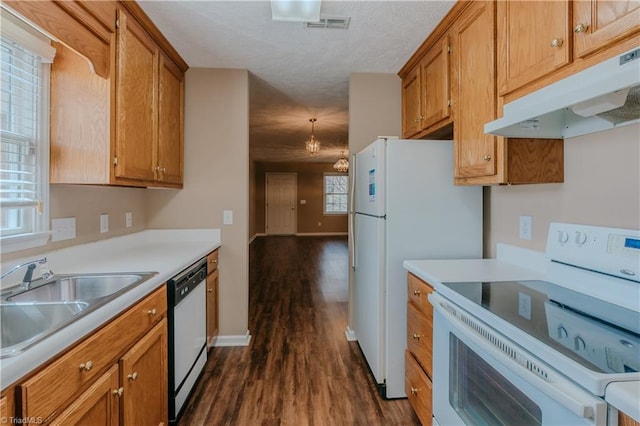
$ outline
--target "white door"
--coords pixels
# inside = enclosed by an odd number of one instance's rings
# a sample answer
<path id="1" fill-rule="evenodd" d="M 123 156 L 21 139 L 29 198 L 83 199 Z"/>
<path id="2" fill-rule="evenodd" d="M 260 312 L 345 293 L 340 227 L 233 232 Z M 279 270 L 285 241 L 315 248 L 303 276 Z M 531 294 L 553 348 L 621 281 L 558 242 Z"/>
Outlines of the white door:
<path id="1" fill-rule="evenodd" d="M 294 173 L 267 173 L 266 178 L 266 233 L 272 235 L 290 235 L 296 233 L 296 217 L 297 211 L 296 207 L 297 197 L 297 175 Z"/>

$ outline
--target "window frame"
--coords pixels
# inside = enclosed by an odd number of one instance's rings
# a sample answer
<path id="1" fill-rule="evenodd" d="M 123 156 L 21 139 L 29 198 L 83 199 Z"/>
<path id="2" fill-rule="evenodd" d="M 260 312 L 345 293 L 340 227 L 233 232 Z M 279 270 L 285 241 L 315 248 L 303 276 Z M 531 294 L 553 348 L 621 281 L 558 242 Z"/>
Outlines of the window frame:
<path id="1" fill-rule="evenodd" d="M 56 50 L 50 45 L 50 40 L 42 35 L 36 34 L 34 29 L 9 13 L 6 9 L 2 8 L 0 17 L 2 26 L 2 37 L 8 39 L 41 58 L 40 69 L 40 85 L 37 115 L 36 147 L 37 169 L 37 198 L 40 202 L 40 209 L 36 208 L 34 225 L 30 232 L 0 236 L 0 251 L 5 253 L 43 246 L 47 243 L 50 237 L 49 222 L 50 191 L 49 176 L 50 141 L 50 87 L 51 65 Z"/>
<path id="2" fill-rule="evenodd" d="M 328 216 L 332 216 L 347 215 L 349 207 L 349 189 L 348 185 L 349 183 L 348 178 L 348 174 L 344 173 L 334 172 L 324 172 L 323 175 L 323 190 L 322 188 L 323 196 L 323 215 Z M 335 212 L 330 212 L 326 210 L 327 204 L 327 196 L 328 194 L 326 190 L 327 183 L 326 178 L 336 176 L 342 177 L 346 179 L 345 186 L 346 190 L 343 195 L 346 197 L 345 204 L 345 211 Z M 342 195 L 342 193 L 330 193 L 335 194 Z"/>

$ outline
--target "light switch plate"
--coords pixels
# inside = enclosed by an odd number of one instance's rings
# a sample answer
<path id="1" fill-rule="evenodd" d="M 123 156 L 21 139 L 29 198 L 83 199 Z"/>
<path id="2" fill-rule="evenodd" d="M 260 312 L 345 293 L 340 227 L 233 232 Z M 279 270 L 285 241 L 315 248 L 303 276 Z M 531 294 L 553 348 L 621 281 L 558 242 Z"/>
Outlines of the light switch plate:
<path id="1" fill-rule="evenodd" d="M 100 217 L 100 233 L 105 233 L 109 231 L 109 215 L 107 214 L 101 214 Z"/>
<path id="2" fill-rule="evenodd" d="M 132 227 L 132 212 L 126 212 L 125 215 L 125 226 L 128 228 Z"/>
<path id="3" fill-rule="evenodd" d="M 519 239 L 530 240 L 532 239 L 532 216 L 519 216 Z"/>
<path id="4" fill-rule="evenodd" d="M 233 211 L 231 210 L 227 210 L 223 211 L 223 224 L 225 225 L 229 225 L 233 224 Z"/>
<path id="5" fill-rule="evenodd" d="M 64 218 L 52 219 L 52 242 L 67 240 L 71 239 L 76 238 L 76 220 L 74 216 L 70 218 Z"/>

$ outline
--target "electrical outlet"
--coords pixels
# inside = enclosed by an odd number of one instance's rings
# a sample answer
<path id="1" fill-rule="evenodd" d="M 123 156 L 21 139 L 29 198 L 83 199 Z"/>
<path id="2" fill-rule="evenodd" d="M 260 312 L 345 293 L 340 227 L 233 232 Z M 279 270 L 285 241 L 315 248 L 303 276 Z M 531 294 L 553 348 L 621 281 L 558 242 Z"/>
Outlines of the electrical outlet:
<path id="1" fill-rule="evenodd" d="M 518 297 L 519 295 L 518 308 L 518 312 L 520 316 L 528 320 L 531 320 L 531 296 L 527 294 L 519 292 Z"/>
<path id="2" fill-rule="evenodd" d="M 223 211 L 223 224 L 226 225 L 232 225 L 233 223 L 233 211 L 231 210 L 227 210 Z"/>
<path id="3" fill-rule="evenodd" d="M 60 241 L 65 240 L 72 239 L 76 237 L 76 221 L 74 216 L 70 218 L 66 218 L 52 219 L 52 242 Z"/>
<path id="4" fill-rule="evenodd" d="M 125 215 L 125 226 L 128 228 L 132 227 L 132 213 L 130 212 L 126 212 Z"/>
<path id="5" fill-rule="evenodd" d="M 519 216 L 519 239 L 532 240 L 532 216 Z"/>
<path id="6" fill-rule="evenodd" d="M 109 231 L 109 215 L 107 214 L 101 214 L 100 217 L 100 233 L 105 233 Z"/>

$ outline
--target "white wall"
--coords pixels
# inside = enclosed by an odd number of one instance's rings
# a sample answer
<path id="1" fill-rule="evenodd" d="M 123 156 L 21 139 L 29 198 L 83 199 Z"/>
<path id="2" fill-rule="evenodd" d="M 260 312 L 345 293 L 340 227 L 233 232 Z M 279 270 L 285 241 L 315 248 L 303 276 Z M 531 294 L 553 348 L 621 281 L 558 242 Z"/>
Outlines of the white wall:
<path id="1" fill-rule="evenodd" d="M 220 335 L 233 336 L 245 335 L 248 328 L 248 310 L 249 158 L 249 83 L 247 70 L 190 68 L 186 74 L 185 101 L 185 139 L 184 190 L 148 190 L 147 197 L 148 228 L 220 228 L 222 240 L 220 252 L 220 315 Z M 233 225 L 223 225 L 223 210 L 233 210 Z"/>
<path id="2" fill-rule="evenodd" d="M 495 242 L 503 242 L 544 252 L 549 223 L 554 221 L 636 229 L 640 229 L 640 125 L 631 125 L 620 128 L 565 140 L 565 182 L 560 184 L 550 184 L 492 187 L 485 189 L 485 201 L 489 203 L 489 208 L 484 211 L 489 215 L 485 219 L 485 257 L 495 257 Z M 532 241 L 523 240 L 518 238 L 518 223 L 520 215 L 532 215 Z"/>

